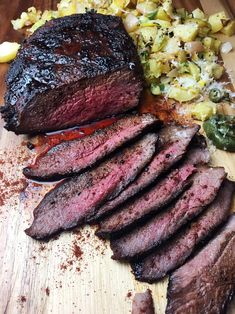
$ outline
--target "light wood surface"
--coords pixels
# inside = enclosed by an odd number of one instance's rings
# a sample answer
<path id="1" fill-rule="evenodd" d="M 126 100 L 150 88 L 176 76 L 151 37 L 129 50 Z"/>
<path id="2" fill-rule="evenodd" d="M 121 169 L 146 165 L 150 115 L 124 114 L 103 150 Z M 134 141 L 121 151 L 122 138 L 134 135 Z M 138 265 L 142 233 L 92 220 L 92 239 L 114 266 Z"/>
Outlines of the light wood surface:
<path id="1" fill-rule="evenodd" d="M 128 266 L 114 261 L 110 259 L 111 253 L 108 244 L 102 242 L 94 236 L 94 230 L 87 227 L 82 230 L 81 234 L 76 234 L 71 232 L 62 234 L 58 239 L 45 243 L 35 241 L 25 235 L 24 230 L 32 222 L 32 210 L 46 191 L 50 189 L 49 185 L 41 186 L 32 182 L 27 182 L 22 176 L 21 172 L 22 168 L 33 157 L 25 146 L 25 137 L 16 135 L 3 129 L 3 123 L 1 120 L 0 125 L 0 262 L 0 314 L 6 313 L 10 314 L 21 313 L 38 314 L 42 313 L 65 314 L 77 313 L 86 314 L 126 314 L 131 312 L 131 299 L 135 292 L 144 291 L 148 286 L 152 291 L 155 305 L 156 313 L 163 314 L 166 306 L 166 297 L 167 279 L 157 284 L 151 285 L 143 284 L 135 281 Z M 16 0 L 12 1 L 0 0 L 0 42 L 4 40 L 20 40 L 21 36 L 19 32 L 14 32 L 10 24 L 10 20 L 17 17 L 23 10 L 32 5 L 42 9 L 55 7 L 55 1 L 45 1 Z M 190 9 L 200 6 L 208 13 L 212 13 L 224 8 L 234 17 L 235 11 L 235 5 L 234 0 L 224 1 L 215 0 L 189 1 L 176 1 L 176 6 L 184 6 Z M 230 178 L 235 181 L 235 155 L 216 150 L 213 154 L 212 161 L 214 165 L 224 166 Z M 235 51 L 228 55 L 223 57 L 228 70 L 235 84 Z M 3 103 L 4 83 L 4 76 L 8 66 L 0 65 L 0 103 Z M 79 246 L 83 253 L 81 257 L 74 255 L 74 249 Z M 235 313 L 235 300 L 229 308 L 229 313 Z M 235 37 L 229 39 L 235 48 Z"/>

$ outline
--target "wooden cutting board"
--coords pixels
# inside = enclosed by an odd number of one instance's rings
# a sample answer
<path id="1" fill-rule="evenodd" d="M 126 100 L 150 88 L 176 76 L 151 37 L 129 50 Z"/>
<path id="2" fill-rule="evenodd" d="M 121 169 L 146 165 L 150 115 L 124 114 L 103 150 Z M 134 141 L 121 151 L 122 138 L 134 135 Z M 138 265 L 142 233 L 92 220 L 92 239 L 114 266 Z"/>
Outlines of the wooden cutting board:
<path id="1" fill-rule="evenodd" d="M 41 243 L 33 240 L 25 235 L 24 230 L 32 222 L 32 210 L 46 191 L 50 189 L 49 185 L 42 186 L 32 182 L 27 182 L 22 176 L 21 171 L 23 166 L 33 157 L 25 146 L 26 137 L 16 135 L 3 129 L 3 120 L 0 124 L 0 249 L 0 292 L 0 314 L 7 313 L 11 314 L 20 313 L 38 314 L 43 313 L 69 314 L 73 313 L 90 314 L 123 314 L 130 313 L 132 299 L 135 292 L 144 291 L 148 287 L 152 290 L 155 304 L 156 313 L 163 314 L 166 306 L 166 297 L 167 279 L 157 284 L 149 285 L 135 281 L 128 266 L 114 261 L 110 259 L 111 252 L 107 243 L 102 242 L 94 236 L 94 229 L 85 227 L 81 232 L 66 233 L 48 243 Z M 7 40 L 18 40 L 22 37 L 19 32 L 12 31 L 10 20 L 19 16 L 21 12 L 33 5 L 43 10 L 57 6 L 55 1 L 44 0 L 16 0 L 12 1 L 0 0 L 0 42 Z M 191 9 L 200 6 L 209 14 L 222 10 L 227 11 L 234 19 L 235 15 L 235 0 L 214 0 L 186 1 L 175 1 L 177 6 Z M 235 155 L 216 150 L 213 154 L 212 159 L 213 165 L 219 165 L 225 167 L 230 179 L 235 181 Z M 223 57 L 227 69 L 232 78 L 233 84 L 235 84 L 235 50 L 231 53 Z M 8 65 L 0 65 L 0 101 L 3 102 L 4 86 L 4 76 L 7 70 Z M 229 309 L 229 313 L 235 313 L 235 299 Z M 235 36 L 229 39 L 235 48 Z M 225 112 L 232 110 L 224 107 Z"/>

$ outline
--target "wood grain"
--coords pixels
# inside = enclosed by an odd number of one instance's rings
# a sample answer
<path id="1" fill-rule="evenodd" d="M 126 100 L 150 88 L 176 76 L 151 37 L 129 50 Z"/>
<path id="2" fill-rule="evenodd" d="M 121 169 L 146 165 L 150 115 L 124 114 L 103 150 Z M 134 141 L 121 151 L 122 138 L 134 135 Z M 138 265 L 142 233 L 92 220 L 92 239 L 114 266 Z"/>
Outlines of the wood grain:
<path id="1" fill-rule="evenodd" d="M 166 295 L 167 279 L 155 285 L 142 284 L 135 281 L 128 266 L 114 261 L 110 259 L 111 252 L 107 245 L 94 237 L 94 229 L 84 228 L 81 233 L 75 234 L 71 232 L 62 234 L 59 239 L 43 244 L 33 240 L 25 235 L 23 231 L 30 223 L 32 219 L 32 210 L 50 186 L 41 186 L 31 182 L 27 182 L 22 178 L 21 169 L 32 157 L 26 148 L 24 142 L 26 138 L 22 136 L 17 136 L 3 129 L 3 121 L 0 121 L 0 206 L 0 270 L 1 293 L 0 298 L 0 314 L 7 313 L 12 314 L 17 313 L 38 314 L 43 313 L 69 314 L 73 313 L 90 314 L 125 314 L 130 312 L 132 295 L 137 291 L 143 291 L 148 287 L 153 291 L 156 313 L 163 314 L 166 303 Z M 48 1 L 16 0 L 12 1 L 0 0 L 0 42 L 4 40 L 22 40 L 22 34 L 13 30 L 10 24 L 10 20 L 19 16 L 22 11 L 33 5 L 41 9 L 56 7 L 56 1 Z M 175 0 L 177 7 L 185 7 L 192 10 L 197 7 L 201 7 L 208 13 L 212 13 L 224 8 L 233 17 L 235 13 L 234 0 L 192 1 Z M 235 155 L 216 150 L 213 154 L 213 164 L 224 166 L 231 179 L 235 181 Z M 0 65 L 0 103 L 3 103 L 4 85 L 4 76 L 7 70 L 8 65 Z M 234 54 L 223 57 L 233 79 L 235 71 Z M 83 252 L 81 257 L 73 255 L 77 245 Z M 229 310 L 229 314 L 235 313 L 235 306 L 234 301 Z M 235 48 L 234 37 L 232 39 L 233 44 Z"/>

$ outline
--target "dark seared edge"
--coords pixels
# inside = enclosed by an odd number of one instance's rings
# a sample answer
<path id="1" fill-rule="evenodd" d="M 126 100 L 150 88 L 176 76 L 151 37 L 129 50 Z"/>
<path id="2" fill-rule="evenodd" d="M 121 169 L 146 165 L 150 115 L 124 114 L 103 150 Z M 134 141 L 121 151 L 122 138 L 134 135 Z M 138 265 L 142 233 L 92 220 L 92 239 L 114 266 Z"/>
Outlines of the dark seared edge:
<path id="1" fill-rule="evenodd" d="M 168 301 L 166 310 L 166 314 L 196 314 L 200 313 L 215 314 L 219 314 L 226 313 L 227 306 L 234 296 L 235 288 L 235 215 L 234 213 L 226 224 L 204 248 L 185 264 L 171 274 L 168 287 L 167 297 Z"/>
<path id="2" fill-rule="evenodd" d="M 121 18 L 89 12 L 84 14 L 77 14 L 49 21 L 23 42 L 15 60 L 11 64 L 6 81 L 5 105 L 1 109 L 2 115 L 6 123 L 6 128 L 17 133 L 32 133 L 56 130 L 99 119 L 115 114 L 127 111 L 137 106 L 143 85 L 143 72 L 135 45 L 123 26 Z"/>
<path id="3" fill-rule="evenodd" d="M 180 194 L 190 183 L 190 176 L 196 171 L 195 165 L 200 164 L 207 163 L 209 159 L 208 156 L 209 153 L 207 149 L 196 148 L 189 150 L 186 159 L 181 167 L 171 171 L 170 173 L 155 184 L 151 189 L 146 191 L 132 199 L 111 215 L 101 220 L 99 228 L 96 234 L 103 238 L 114 236 L 132 227 L 140 221 L 147 218 L 151 214 L 155 213 L 168 204 Z"/>
<path id="4" fill-rule="evenodd" d="M 128 143 L 145 132 L 155 128 L 159 124 L 157 119 L 152 114 L 146 114 L 142 115 L 127 115 L 108 127 L 97 131 L 93 134 L 85 137 L 81 139 L 77 139 L 63 142 L 53 147 L 48 151 L 42 155 L 39 155 L 33 165 L 31 165 L 23 169 L 24 175 L 29 178 L 45 180 L 68 176 L 75 173 L 79 173 L 85 169 L 96 164 L 118 148 L 128 142 Z"/>
<path id="5" fill-rule="evenodd" d="M 117 239 L 111 241 L 111 247 L 113 251 L 113 259 L 132 259 L 150 251 L 161 244 L 168 239 L 184 225 L 202 212 L 206 206 L 210 204 L 216 196 L 222 182 L 226 176 L 224 168 L 215 168 L 201 167 L 194 177 L 192 186 L 185 192 L 181 196 L 175 204 L 158 214 L 147 223 L 139 227 Z"/>
<path id="6" fill-rule="evenodd" d="M 150 161 L 154 153 L 157 140 L 157 134 L 148 134 L 130 147 L 122 150 L 117 153 L 110 159 L 102 163 L 99 167 L 64 181 L 58 185 L 48 193 L 34 210 L 34 220 L 30 228 L 25 231 L 30 236 L 37 239 L 47 238 L 60 231 L 69 229 L 83 223 L 86 217 L 94 213 L 97 209 L 105 200 L 113 198 L 123 190 Z"/>
<path id="7" fill-rule="evenodd" d="M 151 290 L 149 289 L 148 288 L 145 292 L 141 293 L 136 293 L 133 300 L 132 306 L 132 310 L 131 314 L 155 314 L 153 300 Z"/>
<path id="8" fill-rule="evenodd" d="M 175 126 L 173 125 L 171 126 L 167 126 L 161 130 L 159 134 L 160 144 L 158 147 L 158 151 L 152 161 L 133 183 L 128 186 L 120 195 L 113 200 L 107 202 L 99 209 L 94 217 L 91 217 L 91 221 L 93 222 L 110 213 L 122 204 L 127 200 L 151 184 L 156 180 L 159 175 L 168 170 L 171 166 L 175 164 L 182 158 L 186 151 L 187 147 L 196 133 L 199 129 L 199 125 L 194 125 L 190 127 Z"/>
<path id="9" fill-rule="evenodd" d="M 151 283 L 161 279 L 171 271 L 182 265 L 185 261 L 195 250 L 198 244 L 210 236 L 215 231 L 217 227 L 225 222 L 229 215 L 235 185 L 232 181 L 225 180 L 220 189 L 216 198 L 203 213 L 188 226 L 187 226 L 180 232 L 161 247 L 147 257 L 132 264 L 132 267 L 135 278 L 141 281 L 145 281 Z"/>

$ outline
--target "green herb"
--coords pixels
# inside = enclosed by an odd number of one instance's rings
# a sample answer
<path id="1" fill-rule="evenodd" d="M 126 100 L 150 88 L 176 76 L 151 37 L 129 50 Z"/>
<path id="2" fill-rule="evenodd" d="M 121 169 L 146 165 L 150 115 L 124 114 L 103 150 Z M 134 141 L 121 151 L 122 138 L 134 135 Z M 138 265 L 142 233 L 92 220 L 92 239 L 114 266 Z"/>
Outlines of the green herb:
<path id="1" fill-rule="evenodd" d="M 217 115 L 213 116 L 202 124 L 207 136 L 217 148 L 228 151 L 235 152 L 235 116 L 223 115 L 219 114 L 221 115 Z"/>

